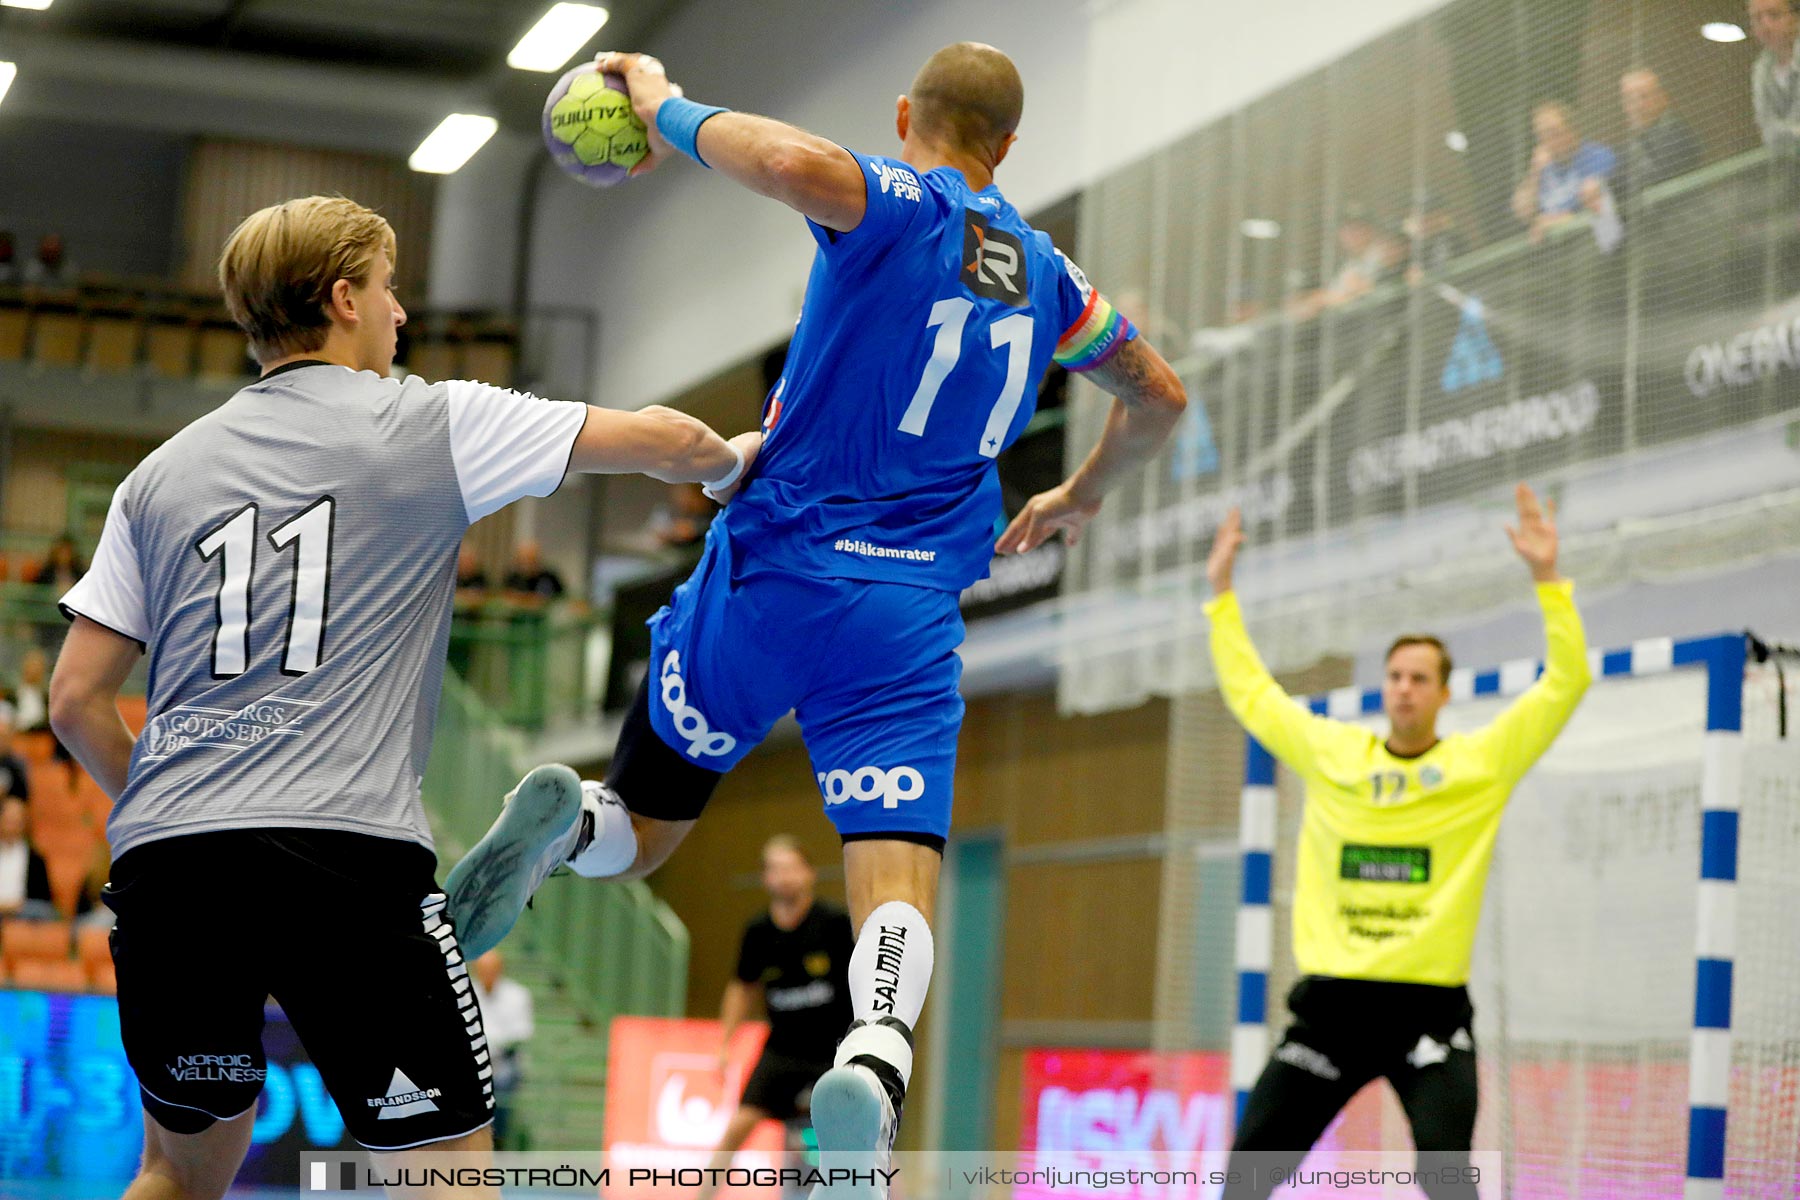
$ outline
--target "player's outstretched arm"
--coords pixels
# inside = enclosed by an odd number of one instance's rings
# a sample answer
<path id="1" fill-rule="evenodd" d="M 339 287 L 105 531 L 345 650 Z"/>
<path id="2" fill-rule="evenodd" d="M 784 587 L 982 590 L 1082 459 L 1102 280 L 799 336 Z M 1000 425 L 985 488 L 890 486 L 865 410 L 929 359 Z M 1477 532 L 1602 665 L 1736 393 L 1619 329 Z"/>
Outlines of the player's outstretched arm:
<path id="1" fill-rule="evenodd" d="M 58 656 L 50 685 L 49 714 L 53 730 L 84 769 L 94 778 L 106 795 L 116 801 L 124 789 L 135 739 L 119 713 L 117 702 L 122 685 L 143 651 L 138 643 L 78 614 Z"/>
<path id="2" fill-rule="evenodd" d="M 1063 483 L 1030 499 L 995 545 L 998 553 L 1021 553 L 1034 549 L 1060 530 L 1071 545 L 1078 541 L 1084 527 L 1098 512 L 1105 494 L 1128 471 L 1142 465 L 1158 452 L 1186 409 L 1186 390 L 1166 360 L 1140 336 L 1125 342 L 1112 357 L 1084 374 L 1115 397 L 1101 438 L 1080 467 Z"/>
<path id="3" fill-rule="evenodd" d="M 1535 583 L 1554 583 L 1560 581 L 1557 564 L 1559 538 L 1556 523 L 1556 501 L 1552 498 L 1541 504 L 1528 484 L 1521 482 L 1514 488 L 1518 524 L 1506 526 L 1506 533 L 1515 551 L 1529 569 Z"/>
<path id="4" fill-rule="evenodd" d="M 861 167 L 849 152 L 831 141 L 779 121 L 745 113 L 705 109 L 688 103 L 684 112 L 663 113 L 665 103 L 680 96 L 659 60 L 643 54 L 607 53 L 597 57 L 600 70 L 624 75 L 635 112 L 647 127 L 650 152 L 631 173 L 636 175 L 652 169 L 676 150 L 686 152 L 754 192 L 782 202 L 825 228 L 847 233 L 861 222 L 866 206 L 866 184 Z"/>
<path id="5" fill-rule="evenodd" d="M 1290 697 L 1271 675 L 1252 644 L 1233 585 L 1234 562 L 1245 540 L 1240 509 L 1232 508 L 1220 525 L 1205 567 L 1214 597 L 1205 607 L 1211 625 L 1209 646 L 1221 696 L 1241 725 L 1273 755 L 1304 776 L 1311 776 L 1322 756 L 1358 737 L 1351 727 L 1313 715 L 1307 707 Z"/>
<path id="6" fill-rule="evenodd" d="M 1518 779 L 1548 749 L 1574 710 L 1592 679 L 1584 629 L 1572 595 L 1572 584 L 1559 573 L 1557 562 L 1559 544 L 1554 500 L 1541 504 L 1529 486 L 1521 482 L 1516 489 L 1517 522 L 1505 529 L 1515 551 L 1530 570 L 1544 620 L 1546 649 L 1544 674 L 1476 738 L 1493 756 L 1496 771 Z"/>
<path id="7" fill-rule="evenodd" d="M 760 449 L 763 434 L 753 431 L 725 440 L 697 417 L 662 406 L 651 406 L 632 412 L 590 406 L 584 425 L 575 440 L 569 469 L 585 473 L 640 473 L 670 483 L 703 483 L 720 504 L 730 500 Z"/>

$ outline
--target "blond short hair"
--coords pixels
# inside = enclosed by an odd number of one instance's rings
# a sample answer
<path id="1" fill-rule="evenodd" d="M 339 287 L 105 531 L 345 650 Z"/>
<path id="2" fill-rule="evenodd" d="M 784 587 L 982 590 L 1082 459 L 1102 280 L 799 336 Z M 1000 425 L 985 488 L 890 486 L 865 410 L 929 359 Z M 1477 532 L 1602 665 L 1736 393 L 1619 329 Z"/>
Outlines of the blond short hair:
<path id="1" fill-rule="evenodd" d="M 799 857 L 809 869 L 814 867 L 811 856 L 794 836 L 782 832 L 768 838 L 762 849 L 762 853 L 765 858 L 772 851 L 784 851 Z"/>
<path id="2" fill-rule="evenodd" d="M 311 196 L 264 208 L 245 219 L 226 241 L 219 263 L 219 280 L 230 315 L 249 338 L 253 354 L 261 363 L 322 348 L 331 324 L 327 309 L 336 280 L 344 279 L 359 287 L 368 281 L 378 254 L 385 251 L 392 264 L 397 252 L 394 230 L 381 215 L 342 196 Z"/>

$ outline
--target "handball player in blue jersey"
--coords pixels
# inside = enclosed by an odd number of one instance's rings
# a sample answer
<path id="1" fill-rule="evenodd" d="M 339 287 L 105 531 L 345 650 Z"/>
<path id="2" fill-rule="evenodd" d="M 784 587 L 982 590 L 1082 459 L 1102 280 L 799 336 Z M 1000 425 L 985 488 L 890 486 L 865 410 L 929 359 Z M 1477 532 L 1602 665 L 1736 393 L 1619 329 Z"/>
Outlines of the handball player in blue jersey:
<path id="1" fill-rule="evenodd" d="M 692 826 L 719 780 L 792 708 L 800 722 L 826 811 L 843 839 L 849 905 L 857 938 L 849 976 L 855 1020 L 813 1095 L 813 1116 L 822 1150 L 863 1152 L 885 1161 L 912 1069 L 912 1036 L 932 970 L 931 910 L 951 813 L 954 758 L 961 719 L 958 593 L 984 576 L 994 552 L 1026 552 L 1059 532 L 1072 541 L 1097 511 L 1109 486 L 1157 453 L 1186 406 L 1183 388 L 1167 363 L 995 186 L 993 175 L 1015 140 L 1023 89 L 1013 62 L 991 46 L 963 42 L 934 53 L 897 104 L 898 158 L 862 154 L 774 120 L 702 105 L 677 94 L 657 59 L 631 54 L 601 55 L 601 68 L 625 75 L 634 107 L 653 132 L 639 174 L 678 153 L 805 216 L 818 250 L 784 374 L 766 402 L 761 441 L 738 439 L 748 461 L 692 575 L 654 620 L 650 673 L 626 724 L 606 783 L 580 783 L 562 767 L 566 796 L 551 804 L 552 787 L 523 788 L 449 880 L 452 911 L 471 955 L 503 936 L 538 883 L 561 863 L 588 877 L 639 877 L 660 865 Z M 1070 479 L 1033 499 L 995 542 L 1002 506 L 995 461 L 1031 419 L 1038 382 L 1053 360 L 1117 396 L 1101 439 Z"/>

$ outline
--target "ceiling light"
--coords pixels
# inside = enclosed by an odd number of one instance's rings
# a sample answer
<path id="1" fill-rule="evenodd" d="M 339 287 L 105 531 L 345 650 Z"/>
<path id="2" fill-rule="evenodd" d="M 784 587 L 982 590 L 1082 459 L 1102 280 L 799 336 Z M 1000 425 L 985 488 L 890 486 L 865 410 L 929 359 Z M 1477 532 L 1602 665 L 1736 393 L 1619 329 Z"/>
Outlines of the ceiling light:
<path id="1" fill-rule="evenodd" d="M 54 0 L 0 0 L 0 6 L 41 11 L 49 8 Z"/>
<path id="2" fill-rule="evenodd" d="M 1708 40 L 1719 43 L 1734 43 L 1746 40 L 1747 34 L 1743 28 L 1733 22 L 1709 22 L 1702 26 L 1701 35 Z"/>
<path id="3" fill-rule="evenodd" d="M 440 174 L 455 173 L 494 135 L 498 123 L 493 117 L 456 113 L 446 117 L 434 131 L 424 139 L 409 158 L 409 166 L 416 171 Z"/>
<path id="4" fill-rule="evenodd" d="M 1278 238 L 1281 233 L 1281 226 L 1277 221 L 1259 218 L 1244 219 L 1240 226 L 1241 233 L 1248 238 L 1260 240 L 1268 240 Z"/>
<path id="5" fill-rule="evenodd" d="M 1469 146 L 1468 137 L 1461 130 L 1451 130 L 1445 136 L 1445 145 L 1454 152 L 1461 153 L 1468 151 Z"/>
<path id="6" fill-rule="evenodd" d="M 4 98 L 16 75 L 17 71 L 16 65 L 11 62 L 0 61 L 0 99 Z"/>
<path id="7" fill-rule="evenodd" d="M 517 69 L 544 72 L 557 72 L 595 35 L 608 19 L 608 10 L 599 6 L 575 3 L 555 3 L 521 39 L 507 57 L 507 64 Z"/>

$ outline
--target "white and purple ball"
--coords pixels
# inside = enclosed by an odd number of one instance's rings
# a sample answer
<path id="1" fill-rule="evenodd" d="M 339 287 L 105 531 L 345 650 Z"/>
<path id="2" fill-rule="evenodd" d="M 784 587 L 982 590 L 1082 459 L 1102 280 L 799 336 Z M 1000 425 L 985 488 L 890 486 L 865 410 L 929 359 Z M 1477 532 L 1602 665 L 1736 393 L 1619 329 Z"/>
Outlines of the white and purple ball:
<path id="1" fill-rule="evenodd" d="M 595 187 L 610 187 L 626 178 L 631 168 L 644 158 L 649 150 L 646 127 L 632 109 L 623 76 L 611 73 L 602 74 L 592 62 L 581 64 L 563 75 L 552 89 L 544 105 L 542 126 L 545 142 L 555 162 L 568 173 Z"/>

